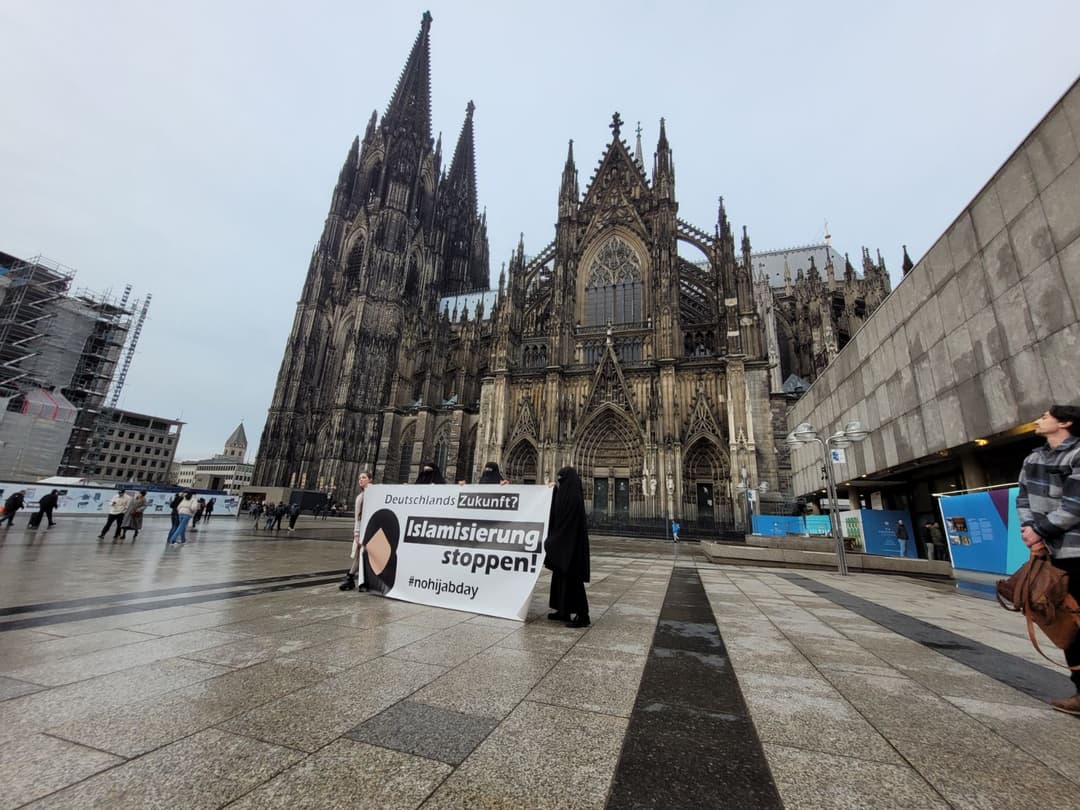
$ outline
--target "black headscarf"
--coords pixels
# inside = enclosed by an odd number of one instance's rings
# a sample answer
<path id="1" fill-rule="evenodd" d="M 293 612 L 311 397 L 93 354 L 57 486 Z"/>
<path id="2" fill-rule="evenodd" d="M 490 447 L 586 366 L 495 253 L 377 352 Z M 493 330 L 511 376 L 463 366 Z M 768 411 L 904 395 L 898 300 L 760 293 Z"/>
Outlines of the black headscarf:
<path id="1" fill-rule="evenodd" d="M 433 463 L 426 463 L 421 465 L 419 474 L 414 484 L 445 484 L 446 481 L 437 465 Z"/>
<path id="2" fill-rule="evenodd" d="M 483 484 L 500 484 L 503 478 L 497 463 L 489 460 L 485 465 L 481 476 L 478 483 Z"/>
<path id="3" fill-rule="evenodd" d="M 558 472 L 549 516 L 548 537 L 545 543 L 545 567 L 585 582 L 590 580 L 589 542 L 582 480 L 573 467 L 564 467 Z"/>

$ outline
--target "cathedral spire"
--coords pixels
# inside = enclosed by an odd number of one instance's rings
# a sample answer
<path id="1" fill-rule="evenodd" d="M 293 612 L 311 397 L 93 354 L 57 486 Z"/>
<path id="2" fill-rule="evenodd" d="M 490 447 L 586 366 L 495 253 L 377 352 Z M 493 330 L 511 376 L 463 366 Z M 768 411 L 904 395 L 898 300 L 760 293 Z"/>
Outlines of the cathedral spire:
<path id="1" fill-rule="evenodd" d="M 559 196 L 559 216 L 563 217 L 572 215 L 580 200 L 578 182 L 578 178 L 573 151 L 573 142 L 572 138 L 569 142 L 567 157 L 563 172 Z"/>
<path id="2" fill-rule="evenodd" d="M 424 11 L 421 27 L 383 119 L 383 127 L 390 130 L 403 126 L 412 126 L 430 142 L 431 136 L 430 51 L 430 27 L 432 20 L 430 12 Z"/>
<path id="3" fill-rule="evenodd" d="M 914 268 L 914 263 L 908 253 L 906 245 L 903 245 L 903 253 L 902 270 L 904 277 Z"/>
<path id="4" fill-rule="evenodd" d="M 643 150 L 641 134 L 642 134 L 642 129 L 639 121 L 635 130 L 636 135 L 634 159 L 640 169 L 644 172 L 645 170 L 643 159 Z"/>
<path id="5" fill-rule="evenodd" d="M 660 118 L 660 130 L 654 164 L 653 181 L 653 186 L 662 196 L 674 197 L 674 172 L 673 159 L 666 133 L 665 118 Z"/>
<path id="6" fill-rule="evenodd" d="M 476 218 L 478 210 L 476 183 L 476 171 L 473 114 L 475 106 L 471 99 L 466 106 L 466 115 L 451 164 L 447 180 L 448 188 L 467 204 L 467 210 L 470 218 Z"/>

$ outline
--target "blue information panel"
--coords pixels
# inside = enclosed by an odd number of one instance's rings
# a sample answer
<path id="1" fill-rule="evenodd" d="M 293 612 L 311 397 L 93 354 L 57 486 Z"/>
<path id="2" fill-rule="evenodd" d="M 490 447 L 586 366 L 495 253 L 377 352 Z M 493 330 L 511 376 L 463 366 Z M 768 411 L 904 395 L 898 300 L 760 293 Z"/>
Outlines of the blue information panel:
<path id="1" fill-rule="evenodd" d="M 827 536 L 831 534 L 831 524 L 829 515 L 808 515 L 805 519 L 807 533 L 812 535 Z"/>
<path id="2" fill-rule="evenodd" d="M 752 515 L 753 530 L 755 534 L 767 536 L 782 536 L 790 534 L 806 534 L 804 518 L 796 516 L 772 515 Z"/>
<path id="3" fill-rule="evenodd" d="M 907 512 L 886 510 L 862 509 L 860 513 L 862 523 L 863 539 L 866 553 L 885 556 L 900 556 L 918 558 L 912 524 Z"/>
<path id="4" fill-rule="evenodd" d="M 1019 519 L 1016 510 L 1016 500 L 1019 490 L 1016 486 L 962 494 L 938 497 L 943 521 L 942 526 L 946 535 L 954 568 L 1006 575 L 1011 574 L 1029 558 L 1029 552 L 1020 537 Z"/>

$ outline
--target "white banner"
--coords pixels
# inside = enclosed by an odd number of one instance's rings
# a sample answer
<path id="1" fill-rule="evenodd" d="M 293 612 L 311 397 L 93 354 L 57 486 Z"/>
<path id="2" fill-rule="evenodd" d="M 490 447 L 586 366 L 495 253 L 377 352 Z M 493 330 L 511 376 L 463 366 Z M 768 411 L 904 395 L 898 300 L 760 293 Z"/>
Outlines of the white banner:
<path id="1" fill-rule="evenodd" d="M 371 485 L 365 492 L 360 538 L 365 542 L 364 578 L 373 589 L 400 600 L 520 620 L 526 617 L 531 594 L 542 568 L 552 492 L 547 486 L 509 485 Z"/>
<path id="2" fill-rule="evenodd" d="M 75 486 L 55 484 L 0 482 L 0 506 L 8 496 L 18 491 L 24 491 L 25 506 L 19 517 L 28 515 L 37 510 L 39 499 L 54 490 L 58 491 L 58 504 L 53 515 L 107 515 L 112 498 L 120 492 L 114 488 Z M 191 490 L 199 497 L 216 498 L 213 514 L 235 516 L 239 505 L 239 497 L 213 492 Z M 144 514 L 148 517 L 158 514 L 166 516 L 170 514 L 169 504 L 175 493 L 170 491 L 147 491 L 148 504 Z M 131 494 L 139 492 L 133 487 L 126 490 Z"/>

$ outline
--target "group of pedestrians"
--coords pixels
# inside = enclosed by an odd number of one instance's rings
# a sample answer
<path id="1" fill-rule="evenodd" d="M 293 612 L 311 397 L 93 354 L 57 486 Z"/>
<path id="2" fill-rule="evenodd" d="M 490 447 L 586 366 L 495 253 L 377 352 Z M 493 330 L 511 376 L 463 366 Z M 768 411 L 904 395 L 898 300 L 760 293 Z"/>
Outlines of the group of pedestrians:
<path id="1" fill-rule="evenodd" d="M 280 530 L 284 519 L 288 517 L 287 531 L 291 532 L 295 531 L 295 526 L 303 508 L 297 503 L 290 504 L 282 502 L 276 504 L 272 502 L 264 504 L 260 502 L 254 502 L 247 511 L 253 522 L 253 528 L 258 531 L 260 520 L 264 519 L 264 530 Z"/>
<path id="2" fill-rule="evenodd" d="M 110 528 L 115 526 L 113 539 L 125 540 L 128 530 L 133 532 L 133 541 L 137 538 L 142 528 L 144 513 L 148 505 L 147 493 L 144 489 L 130 496 L 126 490 L 122 490 L 111 499 L 106 523 L 99 534 L 97 539 L 104 539 Z"/>
<path id="3" fill-rule="evenodd" d="M 555 481 L 548 484 L 553 489 L 547 536 L 544 545 L 545 557 L 544 564 L 552 573 L 548 619 L 565 623 L 568 627 L 581 628 L 591 626 L 585 585 L 590 579 L 590 557 L 587 518 L 582 481 L 574 468 L 568 466 L 559 470 Z M 368 549 L 361 532 L 365 489 L 371 484 L 370 474 L 365 470 L 359 474 L 358 491 L 354 505 L 354 530 L 350 556 L 351 562 L 339 590 L 367 592 L 371 586 L 370 580 L 378 581 L 368 560 Z M 421 464 L 415 484 L 447 484 L 446 480 L 435 463 Z M 508 484 L 495 462 L 487 462 L 478 484 Z"/>

